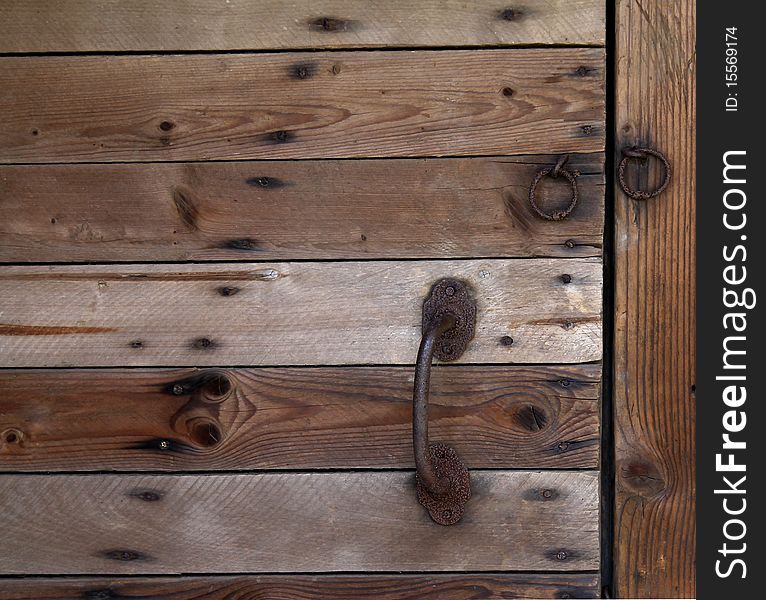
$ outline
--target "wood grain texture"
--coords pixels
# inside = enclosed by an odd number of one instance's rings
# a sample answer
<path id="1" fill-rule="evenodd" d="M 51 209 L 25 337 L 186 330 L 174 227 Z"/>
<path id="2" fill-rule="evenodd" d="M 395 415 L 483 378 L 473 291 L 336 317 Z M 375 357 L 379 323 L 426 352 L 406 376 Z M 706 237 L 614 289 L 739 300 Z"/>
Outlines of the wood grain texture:
<path id="1" fill-rule="evenodd" d="M 478 307 L 476 334 L 460 362 L 574 363 L 600 360 L 602 346 L 601 323 L 602 271 L 600 258 L 316 263 L 278 263 L 93 266 L 4 267 L 0 273 L 0 367 L 97 366 L 202 366 L 334 364 L 413 364 L 421 337 L 422 303 L 434 282 L 446 276 L 461 279 L 471 287 Z"/>
<path id="2" fill-rule="evenodd" d="M 564 571 L 597 569 L 599 561 L 598 518 L 598 475 L 591 471 L 473 471 L 472 495 L 460 524 L 447 528 L 435 524 L 416 500 L 413 472 L 374 472 L 290 473 L 229 475 L 6 475 L 0 478 L 4 544 L 0 550 L 0 573 L 13 574 L 243 573 L 250 572 L 516 570 Z"/>
<path id="3" fill-rule="evenodd" d="M 617 4 L 616 138 L 618 150 L 625 145 L 649 146 L 664 151 L 673 166 L 673 181 L 662 195 L 647 202 L 633 202 L 616 189 L 616 241 L 614 393 L 616 464 L 615 545 L 615 597 L 695 597 L 695 402 L 693 392 L 695 365 L 695 3 L 689 0 L 678 2 L 620 0 Z M 653 160 L 647 165 L 633 164 L 631 175 L 644 190 L 656 184 L 660 173 Z"/>
<path id="4" fill-rule="evenodd" d="M 375 157 L 456 155 L 507 155 L 602 151 L 604 146 L 604 50 L 599 48 L 395 52 L 391 51 L 241 55 L 0 57 L 0 163 L 56 162 Z"/>
<path id="5" fill-rule="evenodd" d="M 132 598 L 145 598 L 183 600 L 234 600 L 252 598 L 260 600 L 356 600 L 366 598 L 381 600 L 467 600 L 500 598 L 599 598 L 597 574 L 570 573 L 536 574 L 468 574 L 393 575 L 290 575 L 179 577 L 108 578 L 104 577 L 52 578 L 29 578 L 0 581 L 0 600 L 46 600 Z"/>
<path id="6" fill-rule="evenodd" d="M 349 368 L 198 370 L 0 370 L 0 471 L 61 470 L 167 470 L 349 468 L 415 468 L 412 453 L 412 368 L 355 367 Z M 488 367 L 459 366 L 435 369 L 432 381 L 429 416 L 431 438 L 454 446 L 465 463 L 474 468 L 594 468 L 598 467 L 600 364 L 569 367 Z M 171 446 L 165 451 L 158 445 L 163 439 Z"/>
<path id="7" fill-rule="evenodd" d="M 255 50 L 314 48 L 467 46 L 533 44 L 603 44 L 605 35 L 605 4 L 598 0 L 525 0 L 522 8 L 502 0 L 481 0 L 468 3 L 457 0 L 420 0 L 414 3 L 403 0 L 303 0 L 288 2 L 277 0 L 248 1 L 244 0 L 132 0 L 129 4 L 118 0 L 69 0 L 64 3 L 53 0 L 4 0 L 0 6 L 0 21 L 5 24 L 0 43 L 0 52 L 109 52 L 132 51 Z"/>
<path id="8" fill-rule="evenodd" d="M 558 156 L 536 156 L 453 159 L 282 161 L 258 162 L 0 166 L 0 261 L 66 262 L 73 261 L 251 260 L 250 254 L 232 246 L 231 240 L 258 239 L 259 259 L 511 257 L 516 256 L 600 256 L 602 249 L 603 223 L 603 154 L 572 155 L 567 167 L 578 170 L 579 207 L 563 222 L 541 220 L 529 207 L 528 188 L 538 170 L 555 164 Z M 545 210 L 559 209 L 568 205 L 572 193 L 567 181 L 547 179 L 538 187 Z"/>

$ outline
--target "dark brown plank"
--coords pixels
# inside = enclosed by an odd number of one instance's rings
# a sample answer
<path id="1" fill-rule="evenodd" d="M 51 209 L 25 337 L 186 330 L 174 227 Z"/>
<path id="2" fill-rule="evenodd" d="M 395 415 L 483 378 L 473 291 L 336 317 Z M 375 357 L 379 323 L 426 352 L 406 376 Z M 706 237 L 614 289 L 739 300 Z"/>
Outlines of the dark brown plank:
<path id="1" fill-rule="evenodd" d="M 614 391 L 616 464 L 615 538 L 615 597 L 695 597 L 695 401 L 693 392 L 695 366 L 695 2 L 687 0 L 677 2 L 620 0 L 617 4 L 616 138 L 618 151 L 624 146 L 649 146 L 664 151 L 673 166 L 673 181 L 662 195 L 645 203 L 631 200 L 616 188 L 615 370 Z M 630 178 L 636 177 L 642 189 L 649 189 L 660 180 L 656 162 L 632 164 Z"/>
<path id="2" fill-rule="evenodd" d="M 54 578 L 29 578 L 0 581 L 0 600 L 42 600 L 140 598 L 183 600 L 226 600 L 252 598 L 263 600 L 354 600 L 368 598 L 380 600 L 460 600 L 502 598 L 598 598 L 598 575 L 565 573 L 545 574 L 465 574 L 397 575 L 323 575 L 317 576 L 295 575 L 176 577 L 110 578 L 102 577 Z"/>
<path id="3" fill-rule="evenodd" d="M 64 370 L 0 371 L 0 470 L 185 470 L 291 468 L 414 468 L 411 443 L 413 368 L 368 368 L 264 369 L 240 370 Z M 594 468 L 598 466 L 598 408 L 600 365 L 566 367 L 484 367 L 460 366 L 436 369 L 431 383 L 430 437 L 454 446 L 464 461 L 473 468 Z M 159 446 L 164 439 L 170 445 L 166 451 Z"/>
<path id="4" fill-rule="evenodd" d="M 599 477 L 595 471 L 472 471 L 472 495 L 460 524 L 448 528 L 435 524 L 416 500 L 413 472 L 355 472 L 210 475 L 3 475 L 0 479 L 0 505 L 4 506 L 0 574 L 131 574 L 366 571 L 489 571 L 522 570 L 545 571 L 596 570 L 599 563 Z"/>
<path id="5" fill-rule="evenodd" d="M 253 257 L 232 241 L 257 239 L 259 259 L 386 258 L 553 256 L 599 256 L 603 247 L 603 154 L 572 155 L 567 167 L 578 170 L 579 207 L 563 222 L 544 221 L 531 211 L 527 190 L 538 169 L 556 164 L 558 156 L 538 156 L 416 160 L 316 161 L 86 165 L 0 166 L 0 261 L 20 262 L 230 260 L 249 260 Z M 557 182 L 547 179 L 538 187 L 542 206 L 548 210 L 566 207 L 572 192 L 563 177 Z"/>
<path id="6" fill-rule="evenodd" d="M 525 0 L 522 7 L 508 4 L 507 0 L 419 0 L 415 3 L 405 0 L 266 0 L 240 2 L 200 0 L 68 0 L 4 0 L 0 5 L 0 21 L 4 24 L 0 52 L 67 52 L 164 51 L 317 48 L 510 45 L 517 44 L 603 44 L 605 31 L 605 3 L 601 0 Z"/>
<path id="7" fill-rule="evenodd" d="M 422 303 L 435 281 L 447 276 L 462 279 L 471 288 L 477 304 L 476 335 L 459 361 L 466 363 L 577 363 L 601 360 L 602 265 L 600 258 L 541 259 L 260 263 L 45 266 L 8 266 L 0 270 L 0 366 L 20 367 L 79 366 L 271 366 L 341 364 L 413 364 L 422 335 Z"/>
<path id="8" fill-rule="evenodd" d="M 604 141 L 604 50 L 599 48 L 479 50 L 464 51 L 289 53 L 250 55 L 0 57 L 0 163 L 28 162 L 147 161 L 265 158 L 270 159 L 520 154 L 603 151 Z"/>

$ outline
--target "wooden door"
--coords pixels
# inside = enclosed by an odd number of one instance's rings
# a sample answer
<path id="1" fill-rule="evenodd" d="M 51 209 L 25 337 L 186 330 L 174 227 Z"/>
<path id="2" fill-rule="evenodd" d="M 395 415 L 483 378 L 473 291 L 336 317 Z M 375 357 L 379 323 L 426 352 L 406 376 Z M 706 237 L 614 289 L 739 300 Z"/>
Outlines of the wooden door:
<path id="1" fill-rule="evenodd" d="M 597 597 L 600 565 L 599 474 L 604 212 L 605 5 L 599 1 L 528 0 L 521 9 L 498 2 L 206 2 L 194 0 L 8 3 L 0 7 L 5 33 L 0 39 L 0 224 L 0 502 L 3 506 L 0 597 L 340 597 L 346 598 Z M 435 281 L 448 276 L 466 282 L 477 304 L 476 334 L 462 358 L 432 370 L 430 438 L 453 446 L 470 471 L 473 494 L 458 525 L 436 525 L 416 500 L 412 446 L 412 388 L 424 300 Z M 541 219 L 529 202 L 534 177 L 558 164 L 577 182 L 578 206 L 562 220 Z M 535 190 L 541 212 L 556 212 L 570 203 L 570 181 L 547 174 Z"/>

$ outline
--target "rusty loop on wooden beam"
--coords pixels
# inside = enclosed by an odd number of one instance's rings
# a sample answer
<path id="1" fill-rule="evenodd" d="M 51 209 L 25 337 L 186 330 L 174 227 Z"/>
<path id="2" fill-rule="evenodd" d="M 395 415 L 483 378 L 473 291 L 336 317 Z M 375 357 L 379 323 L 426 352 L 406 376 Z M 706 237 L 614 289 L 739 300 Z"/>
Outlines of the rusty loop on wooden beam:
<path id="1" fill-rule="evenodd" d="M 555 166 L 540 169 L 535 176 L 529 188 L 529 202 L 532 209 L 540 218 L 551 221 L 559 221 L 568 217 L 576 207 L 578 202 L 579 196 L 576 178 L 580 176 L 579 170 L 569 170 L 563 167 L 569 159 L 569 155 L 565 155 L 560 157 Z M 542 210 L 538 205 L 536 199 L 536 189 L 541 179 L 546 176 L 549 176 L 554 179 L 562 176 L 568 180 L 572 189 L 572 194 L 570 204 L 563 210 L 555 210 L 549 213 Z"/>
<path id="2" fill-rule="evenodd" d="M 476 306 L 465 283 L 454 279 L 442 279 L 435 284 L 423 306 L 422 340 L 419 349 L 416 366 L 413 397 L 413 448 L 417 470 L 416 483 L 418 501 L 427 509 L 433 521 L 443 525 L 450 525 L 458 522 L 471 495 L 469 474 L 452 447 L 444 444 L 430 444 L 428 436 L 428 408 L 431 368 L 434 356 L 443 361 L 455 360 L 460 357 L 473 337 L 475 326 Z"/>
<path id="3" fill-rule="evenodd" d="M 643 201 L 656 197 L 666 189 L 671 179 L 671 166 L 665 155 L 659 151 L 651 148 L 632 146 L 622 148 L 623 157 L 618 166 L 618 181 L 621 188 L 626 195 L 634 200 Z M 663 164 L 664 170 L 664 177 L 660 186 L 652 192 L 648 192 L 643 190 L 635 190 L 628 185 L 625 178 L 625 173 L 628 162 L 632 159 L 646 160 L 650 156 L 656 157 Z"/>

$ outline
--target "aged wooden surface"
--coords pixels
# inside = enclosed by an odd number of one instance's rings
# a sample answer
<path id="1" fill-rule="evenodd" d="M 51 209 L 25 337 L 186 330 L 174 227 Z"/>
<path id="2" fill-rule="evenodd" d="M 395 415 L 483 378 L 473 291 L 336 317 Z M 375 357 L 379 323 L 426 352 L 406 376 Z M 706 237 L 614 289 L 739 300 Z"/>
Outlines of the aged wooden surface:
<path id="1" fill-rule="evenodd" d="M 0 370 L 0 471 L 107 469 L 150 470 L 301 468 L 414 468 L 412 452 L 412 368 L 355 367 L 230 370 Z M 566 367 L 459 366 L 435 369 L 431 387 L 430 434 L 433 439 L 454 445 L 463 460 L 473 468 L 598 468 L 600 364 Z M 167 451 L 158 446 L 163 439 L 171 444 Z"/>
<path id="2" fill-rule="evenodd" d="M 403 0 L 305 0 L 286 2 L 280 0 L 238 1 L 220 0 L 132 0 L 129 4 L 119 0 L 4 0 L 0 5 L 0 22 L 4 23 L 3 35 L 0 39 L 0 52 L 88 52 L 216 50 L 422 46 L 461 46 L 531 44 L 604 44 L 605 6 L 603 0 L 525 0 L 522 7 L 503 0 L 483 0 L 467 3 L 460 0 L 420 0 L 414 3 Z"/>
<path id="3" fill-rule="evenodd" d="M 620 0 L 618 5 L 616 108 L 617 149 L 635 144 L 657 148 L 666 154 L 673 166 L 673 181 L 662 195 L 647 202 L 634 202 L 616 190 L 614 396 L 616 459 L 615 551 L 615 592 L 618 597 L 695 597 L 695 443 L 694 439 L 695 313 L 695 4 L 689 0 L 678 2 Z M 655 161 L 640 167 L 639 185 L 646 190 L 659 180 Z"/>
<path id="4" fill-rule="evenodd" d="M 602 265 L 600 259 L 542 259 L 317 263 L 283 263 L 3 267 L 0 278 L 0 366 L 27 367 L 72 366 L 158 366 L 334 364 L 413 364 L 421 336 L 422 304 L 434 281 L 453 276 L 470 284 L 477 303 L 476 335 L 460 362 L 574 363 L 600 360 L 602 347 L 601 330 Z M 257 256 L 250 248 L 242 251 Z"/>
<path id="5" fill-rule="evenodd" d="M 15 262 L 210 260 L 251 260 L 251 254 L 231 246 L 231 240 L 257 237 L 260 259 L 489 257 L 494 256 L 600 256 L 603 232 L 603 154 L 572 155 L 567 167 L 578 170 L 579 207 L 564 222 L 545 221 L 532 213 L 527 190 L 538 169 L 555 165 L 558 156 L 493 157 L 468 159 L 277 161 L 263 162 L 0 166 L 0 260 Z M 546 210 L 566 207 L 572 190 L 562 177 L 557 182 L 547 178 L 538 188 Z"/>
<path id="6" fill-rule="evenodd" d="M 598 575 L 585 573 L 525 574 L 467 574 L 393 575 L 285 575 L 239 576 L 111 578 L 101 577 L 57 578 L 29 578 L 0 581 L 0 600 L 58 600 L 92 598 L 168 598 L 174 600 L 197 600 L 202 597 L 212 600 L 227 600 L 251 598 L 262 600 L 355 600 L 365 598 L 384 600 L 445 600 L 468 600 L 480 598 L 599 598 Z"/>
<path id="7" fill-rule="evenodd" d="M 0 57 L 0 162 L 140 161 L 269 158 L 308 158 L 517 154 L 602 151 L 604 143 L 604 50 L 597 48 L 398 52 L 394 51 L 295 53 L 247 55 Z"/>
<path id="8" fill-rule="evenodd" d="M 4 508 L 0 572 L 7 574 L 190 573 L 357 571 L 537 570 L 542 571 L 591 570 L 598 568 L 598 475 L 591 471 L 473 471 L 472 495 L 461 523 L 450 528 L 435 525 L 415 497 L 413 472 L 353 472 L 214 475 L 7 475 L 0 477 L 0 503 Z"/>

